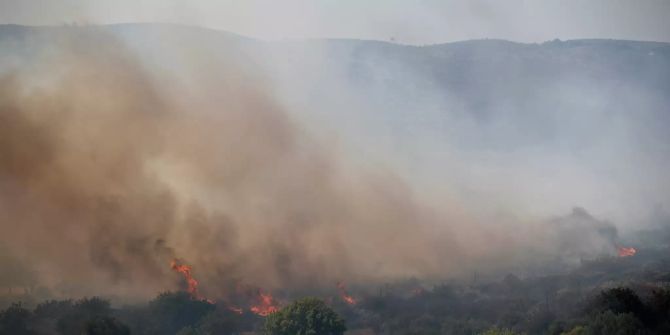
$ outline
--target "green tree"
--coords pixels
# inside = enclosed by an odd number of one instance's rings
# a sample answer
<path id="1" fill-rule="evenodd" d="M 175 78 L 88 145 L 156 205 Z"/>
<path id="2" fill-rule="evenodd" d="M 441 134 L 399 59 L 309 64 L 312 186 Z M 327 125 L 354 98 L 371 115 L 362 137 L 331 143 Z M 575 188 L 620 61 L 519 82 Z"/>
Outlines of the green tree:
<path id="1" fill-rule="evenodd" d="M 59 333 L 64 335 L 79 334 L 85 333 L 87 322 L 98 317 L 108 316 L 112 312 L 109 301 L 96 297 L 86 298 L 77 301 L 57 322 L 57 329 Z"/>
<path id="2" fill-rule="evenodd" d="M 561 335 L 588 335 L 588 331 L 584 326 L 580 325 L 573 328 L 573 329 L 567 332 L 562 333 Z"/>
<path id="3" fill-rule="evenodd" d="M 601 292 L 601 293 L 592 300 L 588 307 L 588 311 L 595 314 L 601 313 L 609 310 L 616 314 L 625 313 L 631 313 L 639 318 L 643 317 L 648 313 L 645 313 L 645 307 L 643 303 L 636 293 L 631 288 L 612 288 Z"/>
<path id="4" fill-rule="evenodd" d="M 465 335 L 478 334 L 482 332 L 488 328 L 488 325 L 485 321 L 481 320 L 465 318 L 457 318 L 447 317 L 443 322 L 441 326 L 441 334 L 461 335 Z"/>
<path id="5" fill-rule="evenodd" d="M 186 292 L 167 292 L 161 294 L 149 303 L 150 330 L 146 330 L 150 334 L 174 334 L 186 327 L 191 326 L 195 326 L 200 319 L 215 309 L 215 305 L 209 303 L 205 301 L 194 299 Z"/>
<path id="6" fill-rule="evenodd" d="M 129 335 L 130 331 L 128 327 L 116 319 L 112 317 L 95 317 L 87 322 L 85 327 L 86 331 L 85 335 Z"/>
<path id="7" fill-rule="evenodd" d="M 183 328 L 178 332 L 177 331 L 176 335 L 207 335 L 210 333 L 206 333 L 202 331 L 197 328 L 191 327 L 192 326 L 188 326 Z"/>
<path id="8" fill-rule="evenodd" d="M 642 334 L 641 328 L 643 328 L 638 319 L 632 313 L 615 313 L 611 311 L 607 311 L 594 316 L 586 327 L 586 334 L 591 335 L 635 335 Z"/>
<path id="9" fill-rule="evenodd" d="M 228 310 L 227 308 L 217 309 L 218 310 L 209 313 L 198 321 L 198 330 L 205 334 L 226 334 L 237 333 L 241 331 L 240 321 L 241 316 Z"/>
<path id="10" fill-rule="evenodd" d="M 71 300 L 49 300 L 44 302 L 37 305 L 34 310 L 34 314 L 36 318 L 41 319 L 57 320 L 62 317 L 71 312 L 73 308 L 73 304 Z"/>
<path id="11" fill-rule="evenodd" d="M 0 335 L 28 335 L 34 333 L 29 328 L 29 319 L 31 315 L 30 311 L 22 307 L 21 304 L 12 304 L 10 307 L 0 313 Z"/>
<path id="12" fill-rule="evenodd" d="M 33 318 L 31 322 L 32 328 L 39 334 L 53 334 L 58 321 L 59 320 L 72 313 L 73 309 L 73 302 L 70 300 L 49 300 L 37 305 L 33 312 Z"/>
<path id="13" fill-rule="evenodd" d="M 264 326 L 264 333 L 270 335 L 342 335 L 346 329 L 344 320 L 335 312 L 322 301 L 316 298 L 305 298 L 300 300 L 296 301 L 279 311 L 269 315 L 266 319 Z"/>
<path id="14" fill-rule="evenodd" d="M 664 289 L 653 290 L 650 300 L 648 304 L 653 318 L 653 326 L 656 332 L 660 334 L 670 334 L 670 289 Z"/>
<path id="15" fill-rule="evenodd" d="M 481 335 L 517 335 L 520 334 L 508 329 L 494 327 L 480 334 Z"/>

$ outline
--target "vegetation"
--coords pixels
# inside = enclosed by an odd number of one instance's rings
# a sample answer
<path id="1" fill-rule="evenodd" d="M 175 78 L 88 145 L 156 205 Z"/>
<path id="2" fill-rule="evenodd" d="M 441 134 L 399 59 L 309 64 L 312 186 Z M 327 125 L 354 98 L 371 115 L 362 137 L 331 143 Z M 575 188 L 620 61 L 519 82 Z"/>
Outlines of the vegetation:
<path id="1" fill-rule="evenodd" d="M 130 329 L 124 324 L 120 322 L 116 319 L 111 317 L 98 317 L 90 320 L 86 322 L 85 330 L 85 334 L 90 335 L 130 335 Z"/>
<path id="2" fill-rule="evenodd" d="M 608 258 L 583 262 L 582 266 L 562 274 L 522 277 L 510 274 L 499 278 L 486 278 L 482 275 L 470 281 L 440 283 L 432 286 L 418 280 L 408 280 L 374 287 L 354 288 L 349 293 L 355 296 L 358 303 L 352 306 L 339 297 L 336 289 L 326 301 L 313 298 L 298 299 L 291 303 L 283 300 L 283 308 L 265 317 L 253 314 L 246 305 L 242 314 L 224 301 L 213 303 L 193 298 L 186 292 L 166 292 L 144 304 L 125 306 L 112 306 L 108 300 L 96 297 L 77 300 L 48 300 L 38 303 L 28 294 L 14 297 L 22 303 L 12 303 L 0 297 L 0 335 L 103 335 L 154 335 L 291 334 L 295 335 L 320 334 L 345 334 L 425 335 L 449 334 L 458 335 L 638 335 L 670 334 L 670 262 L 668 248 L 657 251 L 641 251 L 633 258 Z"/>
<path id="3" fill-rule="evenodd" d="M 0 312 L 0 335 L 84 334 L 91 335 L 160 335 L 164 334 L 197 335 L 241 334 L 247 332 L 271 335 L 342 335 L 347 328 L 343 315 L 350 328 L 366 334 L 410 334 L 503 335 L 532 334 L 561 335 L 639 335 L 668 334 L 670 329 L 670 288 L 657 288 L 643 297 L 628 286 L 605 289 L 582 300 L 556 297 L 557 301 L 568 301 L 563 304 L 552 303 L 542 306 L 535 305 L 527 290 L 508 295 L 502 292 L 495 293 L 493 287 L 480 291 L 443 285 L 415 296 L 409 295 L 404 297 L 389 293 L 374 297 L 368 296 L 360 306 L 351 306 L 335 301 L 328 303 L 316 298 L 302 298 L 265 317 L 246 312 L 239 314 L 230 310 L 225 304 L 214 304 L 192 299 L 185 293 L 164 293 L 145 305 L 112 308 L 108 301 L 98 298 L 83 299 L 76 301 L 48 301 L 29 309 L 21 304 L 13 304 Z"/>
<path id="4" fill-rule="evenodd" d="M 28 310 L 22 307 L 21 304 L 11 304 L 13 305 L 0 313 L 0 334 L 5 335 L 24 335 L 33 334 L 33 331 L 29 329 L 29 322 L 31 314 Z"/>
<path id="5" fill-rule="evenodd" d="M 304 298 L 293 303 L 279 311 L 268 316 L 265 322 L 264 329 L 264 333 L 270 335 L 342 335 L 346 329 L 344 320 L 321 300 L 314 298 Z"/>
<path id="6" fill-rule="evenodd" d="M 516 335 L 518 334 L 512 331 L 513 330 L 496 328 L 492 328 L 488 330 L 485 332 L 481 334 L 484 335 Z"/>

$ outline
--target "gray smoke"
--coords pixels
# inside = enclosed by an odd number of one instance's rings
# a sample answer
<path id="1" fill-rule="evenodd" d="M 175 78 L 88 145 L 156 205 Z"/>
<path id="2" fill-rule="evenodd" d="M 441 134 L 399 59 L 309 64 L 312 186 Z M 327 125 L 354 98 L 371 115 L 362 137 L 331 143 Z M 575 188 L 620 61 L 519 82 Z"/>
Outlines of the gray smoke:
<path id="1" fill-rule="evenodd" d="M 537 217 L 489 216 L 489 198 L 478 203 L 483 215 L 477 215 L 477 201 L 462 201 L 439 192 L 420 192 L 398 168 L 374 168 L 374 163 L 361 163 L 361 153 L 351 153 L 350 146 L 328 138 L 328 125 L 319 128 L 285 106 L 301 105 L 274 82 L 282 67 L 264 69 L 247 52 L 262 50 L 255 41 L 233 38 L 231 50 L 206 44 L 213 32 L 176 29 L 176 36 L 157 30 L 128 42 L 121 37 L 129 31 L 86 27 L 65 27 L 40 30 L 16 29 L 19 38 L 4 40 L 3 48 L 16 47 L 26 56 L 7 59 L 0 83 L 0 233 L 2 244 L 14 256 L 5 262 L 18 262 L 28 269 L 6 281 L 16 286 L 43 284 L 65 295 L 98 294 L 144 297 L 179 287 L 180 277 L 168 265 L 175 256 L 192 265 L 204 296 L 223 297 L 239 283 L 267 288 L 332 287 L 339 281 L 373 283 L 411 277 L 438 279 L 468 275 L 475 271 L 495 271 L 557 257 L 573 258 L 615 252 L 608 225 L 579 210 L 566 219 L 576 226 L 538 224 Z M 342 107 L 344 120 L 362 106 L 342 89 L 343 102 L 322 101 L 324 111 Z M 158 40 L 158 47 L 144 46 L 140 56 L 132 46 Z M 459 176 L 451 171 L 440 171 L 439 177 Z"/>

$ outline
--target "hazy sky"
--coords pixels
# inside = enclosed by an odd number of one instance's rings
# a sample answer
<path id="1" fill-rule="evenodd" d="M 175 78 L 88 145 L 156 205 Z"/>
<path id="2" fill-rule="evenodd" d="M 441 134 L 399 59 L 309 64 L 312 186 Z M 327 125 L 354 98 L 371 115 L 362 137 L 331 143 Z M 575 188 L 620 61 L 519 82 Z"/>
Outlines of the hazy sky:
<path id="1" fill-rule="evenodd" d="M 196 25 L 231 31 L 245 35 L 267 39 L 326 37 L 388 40 L 392 38 L 401 43 L 422 44 L 481 38 L 500 38 L 525 42 L 539 42 L 552 39 L 601 38 L 670 41 L 670 0 L 470 0 L 287 0 L 283 1 L 275 0 L 0 0 L 0 22 L 34 25 L 47 25 L 69 23 L 170 22 Z"/>

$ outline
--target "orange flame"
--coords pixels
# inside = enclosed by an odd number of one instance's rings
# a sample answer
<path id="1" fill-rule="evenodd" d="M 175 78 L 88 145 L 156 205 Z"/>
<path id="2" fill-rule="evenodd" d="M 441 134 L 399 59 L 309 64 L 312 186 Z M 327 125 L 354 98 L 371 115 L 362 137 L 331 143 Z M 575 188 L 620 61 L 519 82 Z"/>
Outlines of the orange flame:
<path id="1" fill-rule="evenodd" d="M 635 255 L 637 251 L 635 248 L 631 247 L 618 247 L 617 249 L 619 258 L 620 257 L 627 257 Z"/>
<path id="2" fill-rule="evenodd" d="M 275 300 L 271 294 L 265 294 L 259 291 L 258 294 L 258 304 L 251 306 L 250 310 L 254 313 L 261 316 L 266 316 L 275 312 L 279 311 L 279 307 Z"/>
<path id="3" fill-rule="evenodd" d="M 346 293 L 346 287 L 343 282 L 338 282 L 337 285 L 338 290 L 340 294 L 341 299 L 350 305 L 356 305 L 357 303 L 356 299 Z"/>
<path id="4" fill-rule="evenodd" d="M 199 298 L 198 289 L 198 285 L 199 285 L 198 281 L 193 278 L 192 273 L 192 267 L 188 265 L 184 264 L 180 264 L 176 258 L 171 261 L 171 268 L 175 271 L 181 274 L 184 278 L 188 286 L 187 290 L 193 298 Z"/>

